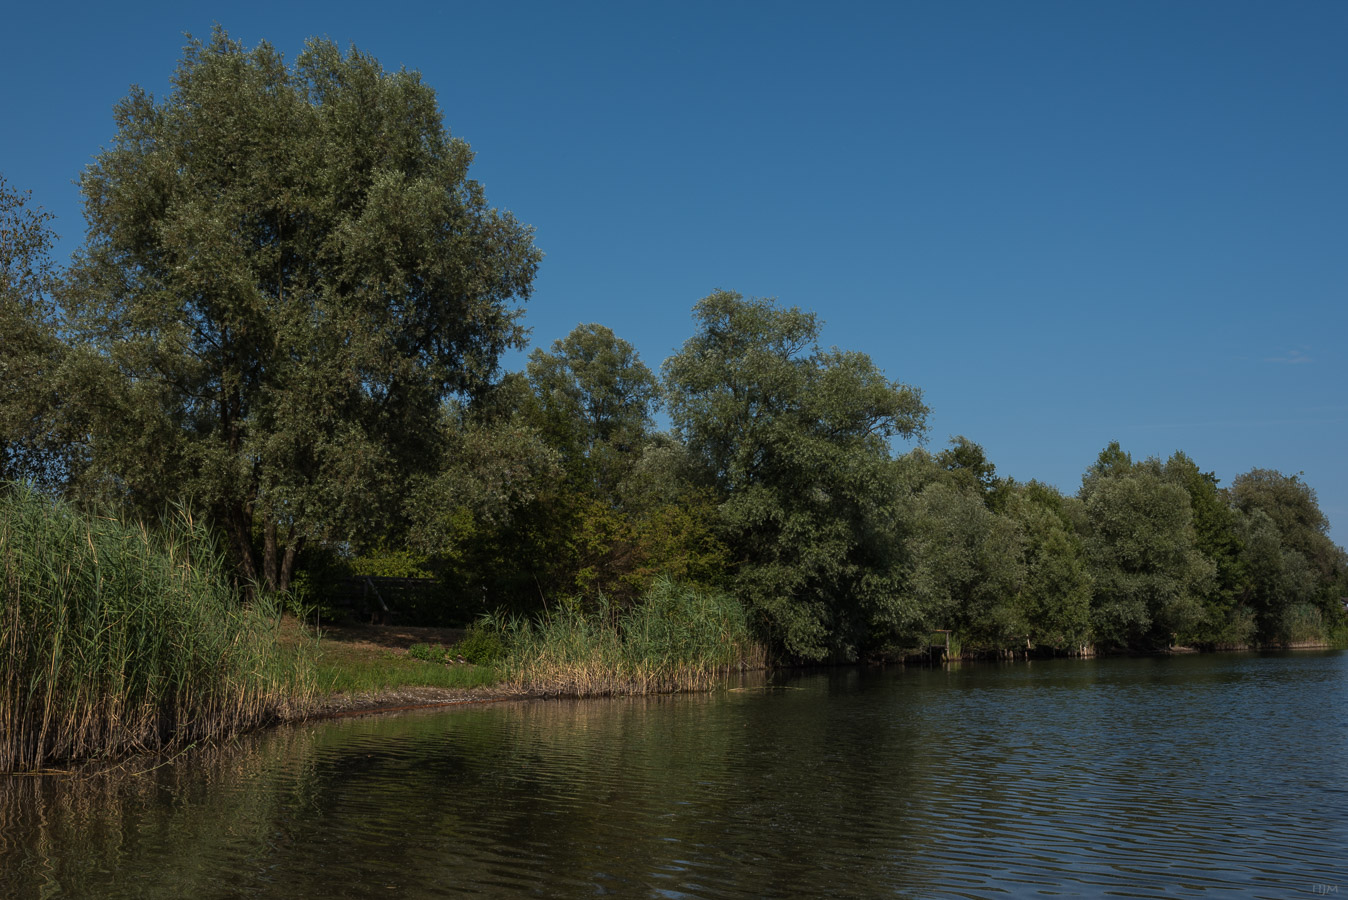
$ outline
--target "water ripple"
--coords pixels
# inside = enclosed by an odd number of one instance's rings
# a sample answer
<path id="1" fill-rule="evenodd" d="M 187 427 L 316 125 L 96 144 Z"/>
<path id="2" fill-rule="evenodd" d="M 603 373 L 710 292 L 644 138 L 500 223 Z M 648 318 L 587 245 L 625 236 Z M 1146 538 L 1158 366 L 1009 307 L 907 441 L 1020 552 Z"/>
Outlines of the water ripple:
<path id="1" fill-rule="evenodd" d="M 840 670 L 791 678 L 793 690 L 741 691 L 694 697 L 511 704 L 445 713 L 345 721 L 273 732 L 133 778 L 80 788 L 39 780 L 0 782 L 0 888 L 13 897 L 421 897 L 634 896 L 689 898 L 832 896 L 961 897 L 1280 897 L 1348 892 L 1348 656 L 1341 654 L 1090 661 L 875 672 Z"/>

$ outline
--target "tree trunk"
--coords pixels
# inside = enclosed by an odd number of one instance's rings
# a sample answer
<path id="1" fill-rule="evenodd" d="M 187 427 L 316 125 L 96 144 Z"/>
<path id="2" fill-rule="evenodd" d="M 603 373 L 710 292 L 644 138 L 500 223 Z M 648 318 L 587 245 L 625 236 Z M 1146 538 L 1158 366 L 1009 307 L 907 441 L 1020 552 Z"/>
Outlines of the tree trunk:
<path id="1" fill-rule="evenodd" d="M 252 546 L 247 514 L 241 507 L 234 506 L 226 512 L 227 526 L 233 548 L 236 565 L 245 580 L 252 584 L 257 582 L 258 574 Z"/>
<path id="2" fill-rule="evenodd" d="M 303 537 L 295 537 L 293 526 L 288 536 L 287 543 L 282 563 L 279 580 L 279 591 L 283 593 L 289 590 L 297 555 L 301 548 L 304 541 Z"/>
<path id="3" fill-rule="evenodd" d="M 275 520 L 268 518 L 264 528 L 263 567 L 263 577 L 265 586 L 268 591 L 276 591 L 278 586 L 277 531 Z"/>

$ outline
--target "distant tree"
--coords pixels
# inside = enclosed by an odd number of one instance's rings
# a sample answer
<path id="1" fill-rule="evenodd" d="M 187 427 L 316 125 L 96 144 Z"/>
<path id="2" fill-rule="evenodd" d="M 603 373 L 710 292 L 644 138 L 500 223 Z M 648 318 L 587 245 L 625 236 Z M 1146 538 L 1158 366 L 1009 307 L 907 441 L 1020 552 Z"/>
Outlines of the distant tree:
<path id="1" fill-rule="evenodd" d="M 889 439 L 922 435 L 927 412 L 918 390 L 887 379 L 864 354 L 818 348 L 819 323 L 813 314 L 722 290 L 700 301 L 694 311 L 699 329 L 663 367 L 667 402 L 674 426 L 715 487 L 720 500 L 722 530 L 736 567 L 735 586 L 779 651 L 800 658 L 855 655 L 877 631 L 911 626 L 917 619 L 901 594 L 903 540 L 898 519 L 898 472 L 890 456 Z"/>
<path id="2" fill-rule="evenodd" d="M 1275 470 L 1254 469 L 1235 478 L 1230 489 L 1230 496 L 1236 508 L 1245 513 L 1260 510 L 1271 519 L 1288 547 L 1321 564 L 1326 575 L 1333 569 L 1333 545 L 1328 539 L 1329 521 L 1320 509 L 1315 491 L 1297 475 L 1287 476 Z"/>
<path id="3" fill-rule="evenodd" d="M 1214 579 L 1210 587 L 1200 599 L 1204 611 L 1202 621 L 1181 639 L 1197 643 L 1241 643 L 1254 638 L 1249 629 L 1250 617 L 1240 608 L 1242 588 L 1245 571 L 1241 560 L 1243 547 L 1240 514 L 1232 506 L 1226 493 L 1218 488 L 1218 480 L 1214 473 L 1201 471 L 1195 462 L 1182 452 L 1176 451 L 1163 465 L 1156 459 L 1146 460 L 1147 468 L 1169 482 L 1184 488 L 1189 497 L 1196 548 L 1214 565 Z"/>
<path id="4" fill-rule="evenodd" d="M 723 586 L 729 559 L 716 533 L 717 509 L 710 487 L 696 481 L 698 473 L 681 444 L 665 435 L 648 433 L 649 411 L 629 409 L 628 427 L 591 429 L 594 421 L 564 399 L 547 411 L 534 386 L 521 374 L 510 373 L 469 407 L 454 407 L 446 422 L 445 454 L 434 475 L 413 479 L 409 509 L 411 542 L 459 593 L 476 599 L 487 609 L 506 607 L 522 611 L 559 600 L 589 603 L 602 594 L 608 603 L 627 603 L 642 595 L 659 574 L 703 586 Z M 551 369 L 557 384 L 575 387 L 571 368 Z"/>
<path id="5" fill-rule="evenodd" d="M 1291 574 L 1305 568 L 1308 588 L 1298 600 L 1316 606 L 1316 616 L 1329 626 L 1343 622 L 1342 599 L 1348 595 L 1348 555 L 1328 537 L 1329 522 L 1319 507 L 1316 492 L 1297 475 L 1287 476 L 1274 470 L 1255 469 L 1234 478 L 1229 492 L 1233 505 L 1248 517 L 1261 512 L 1276 530 L 1283 557 L 1281 568 Z M 1263 563 L 1255 564 L 1257 571 L 1267 575 L 1273 567 L 1269 561 L 1274 555 L 1268 545 L 1270 538 L 1265 534 L 1261 541 Z M 1267 533 L 1266 527 L 1251 523 L 1253 534 Z M 1262 621 L 1266 627 L 1273 623 L 1272 613 L 1264 612 Z M 1265 578 L 1263 596 L 1272 596 L 1267 587 L 1270 582 Z"/>
<path id="6" fill-rule="evenodd" d="M 640 458 L 628 471 L 619 489 L 622 507 L 636 528 L 639 558 L 642 562 L 645 578 L 662 575 L 699 586 L 725 588 L 731 573 L 729 551 L 719 535 L 719 512 L 716 494 L 682 444 L 670 436 L 661 433 L 646 443 Z"/>
<path id="7" fill-rule="evenodd" d="M 1131 472 L 1134 464 L 1131 455 L 1122 449 L 1118 441 L 1112 441 L 1100 452 L 1095 463 L 1088 469 L 1083 478 L 1084 484 L 1088 485 L 1097 479 L 1121 476 Z"/>
<path id="8" fill-rule="evenodd" d="M 1033 481 L 1027 484 L 1011 486 L 1004 504 L 1004 515 L 1018 523 L 1024 546 L 1024 573 L 1017 605 L 1026 624 L 1026 635 L 1034 648 L 1047 647 L 1063 651 L 1074 651 L 1091 640 L 1091 610 L 1092 584 L 1084 542 L 1070 522 L 1067 510 L 1068 500 L 1052 487 Z"/>
<path id="9" fill-rule="evenodd" d="M 980 489 L 960 490 L 943 480 L 929 485 L 917 498 L 909 541 L 912 561 L 911 587 L 928 627 L 956 630 L 970 647 L 987 651 L 1023 645 L 1031 627 L 1019 602 L 1025 574 L 1023 536 L 1015 521 L 987 510 Z"/>
<path id="10" fill-rule="evenodd" d="M 652 426 L 652 416 L 658 401 L 657 378 L 640 358 L 634 347 L 603 325 L 579 325 L 565 338 L 554 342 L 549 352 L 536 348 L 528 361 L 528 377 L 538 399 L 544 432 L 578 476 L 590 482 L 600 492 L 613 490 L 624 469 L 636 458 Z"/>
<path id="11" fill-rule="evenodd" d="M 568 574 L 575 593 L 588 600 L 602 594 L 609 602 L 628 603 L 645 593 L 658 575 L 705 587 L 725 587 L 730 566 L 728 551 L 719 533 L 719 511 L 716 496 L 689 463 L 686 450 L 669 436 L 661 434 L 647 437 L 638 452 L 623 452 L 622 479 L 611 492 L 585 491 L 573 494 L 575 518 L 568 523 L 564 542 L 573 572 Z"/>
<path id="12" fill-rule="evenodd" d="M 527 377 L 533 395 L 527 413 L 562 461 L 566 479 L 539 515 L 535 537 L 548 543 L 549 582 L 554 590 L 592 600 L 602 594 L 609 602 L 627 603 L 645 590 L 659 570 L 678 575 L 681 567 L 675 559 L 682 529 L 671 520 L 657 526 L 648 507 L 633 507 L 624 486 L 653 439 L 653 414 L 659 403 L 659 382 L 632 345 L 601 324 L 579 325 L 547 350 L 537 348 L 528 360 Z M 673 511 L 672 496 L 659 505 L 663 515 Z M 658 540 L 653 529 L 670 529 Z"/>
<path id="13" fill-rule="evenodd" d="M 438 459 L 441 405 L 449 398 L 476 394 L 493 378 L 500 352 L 523 342 L 516 303 L 528 298 L 539 258 L 530 229 L 487 205 L 481 186 L 468 177 L 471 149 L 445 131 L 434 93 L 415 72 L 386 73 L 371 56 L 312 40 L 291 67 L 265 42 L 248 51 L 217 28 L 209 42 L 189 44 L 163 101 L 135 88 L 116 108 L 117 135 L 80 178 L 90 230 L 70 306 L 97 389 L 83 412 L 96 439 L 90 453 L 92 479 L 130 502 L 153 506 L 167 495 L 188 497 L 205 507 L 226 534 L 243 576 L 285 590 L 302 543 L 375 527 L 399 505 L 406 477 Z"/>
<path id="14" fill-rule="evenodd" d="M 1244 572 L 1241 599 L 1254 614 L 1255 634 L 1251 636 L 1267 643 L 1292 639 L 1291 611 L 1296 605 L 1313 602 L 1317 586 L 1313 572 L 1302 554 L 1285 546 L 1276 523 L 1261 509 L 1255 508 L 1241 518 L 1241 560 Z"/>
<path id="15" fill-rule="evenodd" d="M 1202 621 L 1200 599 L 1210 590 L 1215 568 L 1197 549 L 1189 493 L 1145 466 L 1134 467 L 1114 443 L 1101 456 L 1102 463 L 1086 474 L 1080 494 L 1085 514 L 1085 542 L 1094 585 L 1092 613 L 1095 635 L 1114 645 L 1147 647 L 1164 646 Z"/>

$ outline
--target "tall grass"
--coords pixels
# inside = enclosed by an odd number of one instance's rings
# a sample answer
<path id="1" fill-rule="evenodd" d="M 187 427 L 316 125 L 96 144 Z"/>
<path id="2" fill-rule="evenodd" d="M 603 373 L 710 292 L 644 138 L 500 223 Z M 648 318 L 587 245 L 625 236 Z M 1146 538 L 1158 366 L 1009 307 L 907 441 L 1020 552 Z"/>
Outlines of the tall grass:
<path id="1" fill-rule="evenodd" d="M 13 484 L 0 486 L 0 771 L 33 770 L 54 762 L 133 751 L 160 750 L 230 734 L 265 721 L 307 700 L 309 685 L 303 648 L 278 645 L 276 608 L 264 598 L 244 607 L 226 579 L 221 559 L 204 528 L 183 513 L 159 532 L 113 519 L 82 514 L 66 504 Z"/>
<path id="2" fill-rule="evenodd" d="M 521 690 L 561 696 L 594 696 L 700 690 L 710 689 L 721 675 L 742 669 L 764 667 L 765 650 L 753 639 L 743 607 L 726 593 L 704 591 L 665 579 L 657 581 L 644 597 L 628 608 L 618 609 L 601 600 L 597 609 L 586 611 L 573 604 L 534 618 L 489 616 L 478 626 L 500 632 L 507 654 L 498 665 L 506 684 Z"/>

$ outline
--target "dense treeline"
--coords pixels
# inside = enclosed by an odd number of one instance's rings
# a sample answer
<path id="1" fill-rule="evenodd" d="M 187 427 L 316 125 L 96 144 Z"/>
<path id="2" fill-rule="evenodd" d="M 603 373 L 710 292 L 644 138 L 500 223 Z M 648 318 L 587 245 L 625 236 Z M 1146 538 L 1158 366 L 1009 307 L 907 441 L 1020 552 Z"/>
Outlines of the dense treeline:
<path id="1" fill-rule="evenodd" d="M 1299 477 L 1255 469 L 1225 487 L 1184 454 L 1137 461 L 1115 443 L 1103 450 L 1072 497 L 1042 483 L 1000 478 L 978 444 L 959 436 L 935 454 L 920 446 L 898 455 L 889 438 L 922 435 L 926 410 L 916 389 L 886 380 L 863 355 L 819 350 L 813 315 L 720 292 L 695 308 L 700 329 L 654 378 L 629 345 L 599 325 L 586 325 L 531 358 L 526 376 L 508 377 L 488 404 L 457 414 L 457 468 L 414 497 L 401 537 L 360 547 L 365 565 L 414 561 L 483 608 L 533 609 L 559 597 L 577 603 L 630 602 L 659 574 L 730 591 L 745 605 L 758 632 L 783 659 L 849 659 L 893 655 L 924 644 L 935 629 L 951 630 L 966 653 L 1021 651 L 1075 653 L 1094 648 L 1232 647 L 1342 638 L 1348 557 L 1330 540 L 1313 491 Z M 657 403 L 666 404 L 674 433 L 652 428 Z"/>
<path id="2" fill-rule="evenodd" d="M 220 31 L 187 49 L 166 99 L 134 92 L 116 108 L 117 136 L 81 176 L 89 236 L 67 270 L 51 265 L 49 218 L 0 180 L 0 477 L 150 520 L 176 501 L 199 509 L 226 549 L 240 585 L 317 604 L 340 573 L 434 576 L 441 588 L 415 609 L 423 620 L 464 620 L 488 611 L 630 609 L 662 579 L 741 603 L 747 624 L 779 660 L 846 660 L 900 655 L 947 629 L 966 652 L 1079 652 L 1093 646 L 1149 650 L 1179 644 L 1212 647 L 1344 638 L 1348 558 L 1331 540 L 1313 490 L 1297 477 L 1257 468 L 1225 486 L 1183 454 L 1138 461 L 1112 443 L 1089 468 L 1076 495 L 1000 477 L 978 444 L 960 436 L 935 453 L 925 447 L 928 412 L 919 389 L 888 379 L 864 353 L 821 348 L 814 314 L 722 290 L 696 303 L 694 332 L 657 373 L 605 325 L 587 324 L 531 355 L 525 372 L 499 372 L 500 353 L 525 342 L 519 319 L 540 260 L 529 229 L 492 207 L 467 173 L 472 151 L 445 131 L 433 93 L 413 72 L 386 73 L 369 56 L 313 41 L 290 67 L 265 43 L 249 51 Z"/>

